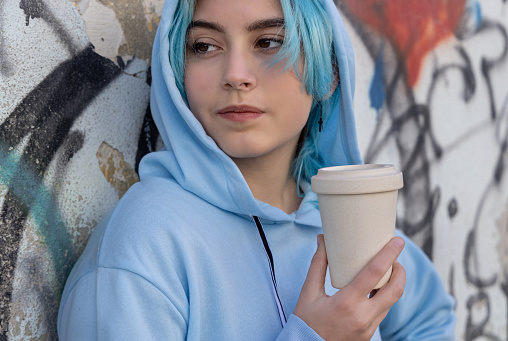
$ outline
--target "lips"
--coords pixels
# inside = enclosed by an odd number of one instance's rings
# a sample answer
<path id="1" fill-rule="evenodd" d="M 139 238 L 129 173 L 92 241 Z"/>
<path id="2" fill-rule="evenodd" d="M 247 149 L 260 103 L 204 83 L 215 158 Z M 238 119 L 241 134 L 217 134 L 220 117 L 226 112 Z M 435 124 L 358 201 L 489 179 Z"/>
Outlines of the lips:
<path id="1" fill-rule="evenodd" d="M 260 109 L 253 106 L 245 105 L 237 105 L 239 106 L 233 105 L 235 106 L 229 106 L 222 109 L 218 111 L 218 115 L 222 118 L 232 121 L 239 122 L 243 122 L 255 119 L 261 116 L 264 112 Z"/>

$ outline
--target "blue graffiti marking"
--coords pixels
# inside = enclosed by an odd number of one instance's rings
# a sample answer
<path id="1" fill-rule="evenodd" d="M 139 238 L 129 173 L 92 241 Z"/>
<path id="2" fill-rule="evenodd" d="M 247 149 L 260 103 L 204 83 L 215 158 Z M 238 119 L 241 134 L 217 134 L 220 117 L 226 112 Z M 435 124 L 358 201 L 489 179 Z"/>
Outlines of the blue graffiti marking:
<path id="1" fill-rule="evenodd" d="M 379 111 L 383 105 L 385 100 L 385 86 L 383 76 L 384 78 L 384 69 L 383 48 L 381 48 L 377 59 L 375 64 L 375 68 L 369 91 L 370 102 L 371 107 L 375 109 L 379 116 Z"/>
<path id="2" fill-rule="evenodd" d="M 54 199 L 51 190 L 46 187 L 38 176 L 37 176 L 28 168 L 20 154 L 15 149 L 9 153 L 5 153 L 6 148 L 0 145 L 0 186 L 6 186 L 17 197 L 24 202 L 30 211 L 29 215 L 33 220 L 37 234 L 41 237 L 43 243 L 49 250 L 55 271 L 56 279 L 60 288 L 62 287 L 71 268 L 77 257 L 74 250 L 72 242 Z"/>

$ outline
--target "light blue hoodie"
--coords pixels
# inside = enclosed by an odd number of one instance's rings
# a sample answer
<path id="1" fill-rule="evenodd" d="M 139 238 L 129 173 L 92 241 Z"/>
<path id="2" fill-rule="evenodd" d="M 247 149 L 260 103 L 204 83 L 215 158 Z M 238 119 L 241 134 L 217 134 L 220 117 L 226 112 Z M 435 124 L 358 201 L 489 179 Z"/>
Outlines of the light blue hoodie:
<path id="1" fill-rule="evenodd" d="M 316 247 L 316 235 L 322 233 L 319 212 L 313 203 L 316 199 L 308 184 L 301 185 L 306 195 L 298 210 L 290 214 L 255 199 L 235 163 L 221 151 L 189 110 L 177 89 L 168 59 L 169 43 L 167 38 L 177 2 L 167 0 L 154 44 L 152 67 L 151 109 L 166 149 L 146 155 L 140 166 L 141 181 L 132 187 L 96 229 L 68 279 L 61 302 L 58 320 L 58 333 L 61 340 L 323 340 L 304 322 L 292 314 Z M 407 273 L 406 289 L 403 296 L 392 308 L 372 340 L 453 340 L 454 317 L 452 299 L 446 292 L 432 264 L 414 244 L 406 238 L 406 247 L 399 259 Z M 321 154 L 329 166 L 362 163 L 357 144 L 353 112 L 354 68 L 352 45 L 332 0 L 323 0 L 333 23 L 334 41 L 341 79 L 340 103 L 321 135 Z M 289 321 L 282 328 L 264 247 L 252 216 L 259 216 L 272 253 L 279 297 Z M 331 287 L 327 276 L 327 293 L 333 294 L 336 290 Z"/>

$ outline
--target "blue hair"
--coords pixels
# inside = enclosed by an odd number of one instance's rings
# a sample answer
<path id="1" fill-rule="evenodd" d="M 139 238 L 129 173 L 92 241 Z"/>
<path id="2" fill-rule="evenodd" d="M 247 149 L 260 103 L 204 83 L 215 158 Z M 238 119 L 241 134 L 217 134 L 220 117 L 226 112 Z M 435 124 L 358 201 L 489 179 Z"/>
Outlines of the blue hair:
<path id="1" fill-rule="evenodd" d="M 300 180 L 310 182 L 311 177 L 317 173 L 318 169 L 325 166 L 325 162 L 319 154 L 320 128 L 320 119 L 325 125 L 339 99 L 340 86 L 336 86 L 338 79 L 338 68 L 334 51 L 332 29 L 330 20 L 320 0 L 281 0 L 284 17 L 284 23 L 285 35 L 283 45 L 272 61 L 272 66 L 283 61 L 286 65 L 284 70 L 292 67 L 300 78 L 305 89 L 314 99 L 307 124 L 303 131 L 292 166 L 292 174 L 299 187 Z M 170 49 L 169 54 L 169 59 L 175 78 L 177 87 L 183 98 L 187 100 L 184 87 L 185 58 L 187 39 L 187 31 L 193 17 L 195 0 L 180 1 L 176 10 L 169 36 Z M 300 58 L 304 59 L 303 75 L 299 73 L 299 65 Z"/>

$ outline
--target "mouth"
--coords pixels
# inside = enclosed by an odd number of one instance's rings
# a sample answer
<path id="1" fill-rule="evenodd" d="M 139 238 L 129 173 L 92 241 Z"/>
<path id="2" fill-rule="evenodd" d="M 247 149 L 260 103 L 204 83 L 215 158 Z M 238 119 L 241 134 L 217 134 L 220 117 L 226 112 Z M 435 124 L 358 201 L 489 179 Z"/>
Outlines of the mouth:
<path id="1" fill-rule="evenodd" d="M 261 116 L 264 112 L 260 109 L 253 106 L 245 105 L 232 105 L 234 106 L 229 106 L 222 109 L 218 111 L 218 116 L 231 121 L 239 122 L 243 122 L 255 119 Z"/>

